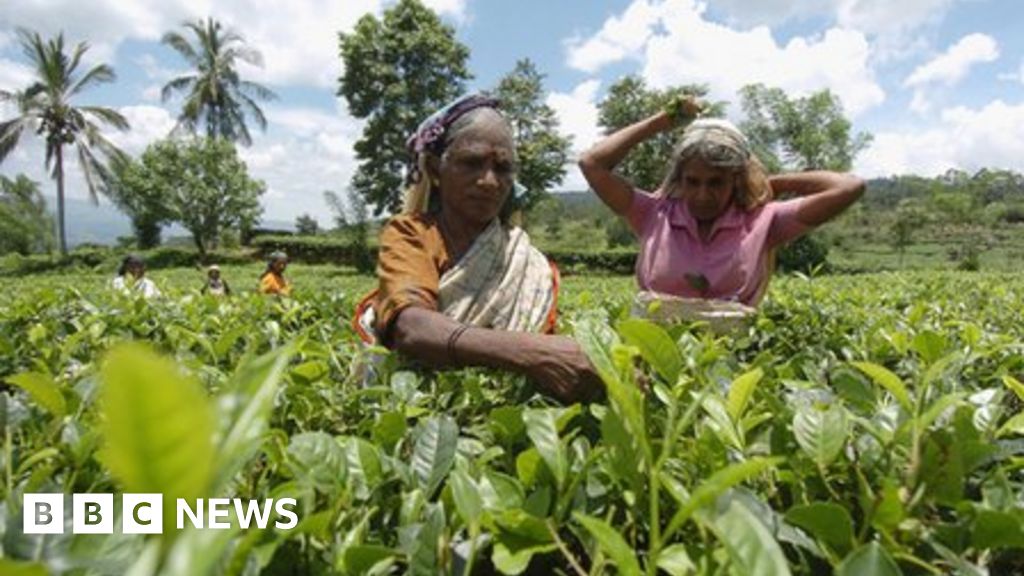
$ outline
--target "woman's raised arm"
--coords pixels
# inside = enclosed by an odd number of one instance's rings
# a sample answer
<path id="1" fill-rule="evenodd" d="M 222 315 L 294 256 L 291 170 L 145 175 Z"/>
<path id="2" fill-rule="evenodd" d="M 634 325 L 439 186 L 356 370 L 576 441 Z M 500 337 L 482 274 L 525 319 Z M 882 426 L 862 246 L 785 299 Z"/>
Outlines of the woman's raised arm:
<path id="1" fill-rule="evenodd" d="M 625 215 L 630 208 L 635 190 L 635 186 L 624 178 L 614 173 L 615 168 L 636 145 L 652 137 L 673 127 L 675 123 L 672 116 L 664 110 L 645 119 L 612 133 L 580 156 L 578 164 L 587 182 L 607 206 L 618 215 Z M 701 111 L 701 104 L 691 97 L 684 97 L 675 104 L 680 109 L 675 113 L 687 118 L 693 118 Z"/>
<path id="2" fill-rule="evenodd" d="M 774 195 L 791 193 L 804 198 L 797 214 L 797 219 L 806 226 L 817 226 L 834 218 L 863 195 L 865 185 L 862 179 L 851 174 L 826 171 L 810 171 L 806 172 L 781 174 L 769 178 Z"/>

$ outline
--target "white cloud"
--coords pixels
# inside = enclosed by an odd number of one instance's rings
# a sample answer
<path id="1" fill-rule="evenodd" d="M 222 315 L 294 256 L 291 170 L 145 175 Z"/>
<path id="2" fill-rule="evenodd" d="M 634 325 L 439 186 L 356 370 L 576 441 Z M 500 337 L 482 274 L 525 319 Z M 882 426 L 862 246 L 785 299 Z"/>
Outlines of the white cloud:
<path id="1" fill-rule="evenodd" d="M 576 165 L 576 157 L 595 143 L 601 135 L 598 125 L 597 92 L 601 81 L 592 79 L 582 82 L 569 93 L 551 92 L 546 99 L 546 104 L 554 110 L 559 121 L 561 132 L 572 136 L 572 154 L 566 166 L 566 175 L 556 189 L 575 191 L 588 189 L 588 185 Z"/>
<path id="2" fill-rule="evenodd" d="M 338 53 L 338 32 L 351 30 L 360 17 L 370 12 L 378 12 L 381 6 L 380 0 L 346 0 L 342 2 L 318 2 L 311 0 L 292 2 L 278 2 L 270 0 L 239 0 L 232 2 L 217 2 L 213 16 L 227 23 L 244 36 L 249 44 L 263 53 L 264 65 L 261 69 L 245 69 L 255 81 L 281 85 L 306 85 L 333 89 L 341 72 L 341 63 Z M 258 8 L 246 5 L 259 3 Z"/>
<path id="3" fill-rule="evenodd" d="M 925 25 L 934 24 L 941 20 L 952 6 L 955 0 L 902 0 L 895 2 L 888 0 L 839 0 L 835 2 L 837 14 L 837 21 L 841 26 L 856 29 L 874 35 L 897 38 Z"/>
<path id="4" fill-rule="evenodd" d="M 987 35 L 979 33 L 975 33 L 963 37 L 943 53 L 916 68 L 903 82 L 904 87 L 915 89 L 909 108 L 917 114 L 927 114 L 931 109 L 929 95 L 926 91 L 929 87 L 938 86 L 952 87 L 964 79 L 974 65 L 996 60 L 999 55 L 998 45 L 994 39 Z"/>
<path id="5" fill-rule="evenodd" d="M 149 53 L 144 53 L 134 58 L 134 63 L 140 67 L 148 80 L 164 82 L 188 72 L 184 69 L 176 70 L 161 65 L 155 56 Z"/>
<path id="6" fill-rule="evenodd" d="M 916 68 L 902 84 L 906 87 L 914 87 L 932 83 L 937 83 L 952 86 L 961 81 L 975 64 L 994 61 L 999 57 L 998 45 L 992 37 L 978 32 L 964 37 L 942 54 Z"/>
<path id="7" fill-rule="evenodd" d="M 119 0 L 92 0 L 85 2 L 74 0 L 8 0 L 0 19 L 0 27 L 20 26 L 41 33 L 45 38 L 64 31 L 66 43 L 73 44 L 87 40 L 91 46 L 84 59 L 87 65 L 99 62 L 113 63 L 117 46 L 126 39 L 158 40 L 161 34 L 175 25 L 186 15 L 197 14 L 206 8 L 191 0 L 142 0 L 127 2 Z"/>
<path id="8" fill-rule="evenodd" d="M 714 8 L 722 10 L 731 24 L 742 26 L 775 25 L 792 20 L 824 15 L 834 15 L 841 4 L 841 0 L 716 0 L 713 4 Z"/>
<path id="9" fill-rule="evenodd" d="M 956 0 L 903 0 L 896 2 L 889 0 L 715 0 L 713 7 L 723 11 L 728 21 L 733 25 L 746 26 L 773 26 L 794 20 L 804 20 L 812 18 L 823 18 L 841 28 L 859 31 L 875 39 L 882 56 L 897 55 L 918 44 L 921 38 L 914 38 L 921 28 L 939 24 Z"/>
<path id="10" fill-rule="evenodd" d="M 252 148 L 240 148 L 240 154 L 248 165 L 251 175 L 266 182 L 268 189 L 263 199 L 264 219 L 292 221 L 302 213 L 310 213 L 322 223 L 329 222 L 330 213 L 322 198 L 323 191 L 328 189 L 343 193 L 356 168 L 354 144 L 361 134 L 362 124 L 351 117 L 339 101 L 334 113 L 312 108 L 269 106 L 266 111 L 271 128 L 266 136 L 261 136 Z"/>
<path id="11" fill-rule="evenodd" d="M 166 31 L 181 29 L 181 23 L 211 16 L 242 35 L 250 46 L 261 51 L 265 61 L 263 69 L 245 69 L 254 80 L 279 85 L 303 85 L 333 88 L 341 71 L 341 64 L 338 54 L 338 32 L 350 30 L 361 17 L 368 13 L 380 13 L 385 0 L 294 0 L 287 2 L 272 0 L 91 0 L 6 0 L 0 19 L 0 29 L 22 26 L 51 35 L 63 30 L 68 41 L 75 42 L 88 39 L 92 47 L 88 54 L 89 62 L 107 62 L 115 65 L 116 48 L 127 39 L 158 41 Z M 426 3 L 440 12 L 460 20 L 466 15 L 466 0 L 430 0 Z"/>
<path id="12" fill-rule="evenodd" d="M 642 61 L 642 75 L 654 88 L 684 83 L 708 83 L 714 97 L 733 101 L 740 86 L 757 82 L 780 87 L 796 96 L 825 88 L 830 89 L 842 100 L 847 111 L 855 116 L 881 103 L 886 97 L 869 64 L 870 48 L 866 37 L 861 32 L 832 28 L 819 37 L 793 39 L 784 45 L 778 44 L 768 28 L 762 26 L 747 30 L 738 30 L 708 20 L 705 15 L 706 7 L 695 0 L 636 0 L 621 17 L 609 19 L 598 33 L 588 39 L 577 39 L 569 43 L 568 63 L 583 71 L 595 71 L 608 64 L 628 58 Z"/>
<path id="13" fill-rule="evenodd" d="M 915 90 L 911 101 L 908 106 L 910 110 L 920 115 L 924 115 L 931 111 L 933 105 L 923 91 L 919 90 Z"/>
<path id="14" fill-rule="evenodd" d="M 34 79 L 34 75 L 31 69 L 27 66 L 19 62 L 3 58 L 0 58 L 0 90 L 15 91 L 26 88 Z"/>
<path id="15" fill-rule="evenodd" d="M 1024 103 L 1009 104 L 997 99 L 979 110 L 959 107 L 942 110 L 939 124 L 922 131 L 893 131 L 876 133 L 871 147 L 862 153 L 857 162 L 856 171 L 863 176 L 869 177 L 911 173 L 928 176 L 940 174 L 951 168 L 975 171 L 983 167 L 1010 169 L 1020 172 L 1024 171 L 1024 132 L 1007 128 L 1024 125 Z"/>
<path id="16" fill-rule="evenodd" d="M 847 112 L 854 117 L 884 102 L 885 93 L 877 82 L 869 65 L 869 44 L 861 33 L 832 28 L 818 39 L 795 38 L 783 46 L 779 46 L 766 28 L 756 28 L 748 32 L 738 32 L 713 24 L 708 24 L 690 33 L 655 38 L 649 45 L 643 75 L 656 87 L 689 82 L 707 82 L 711 87 L 713 96 L 735 101 L 737 91 L 745 84 L 758 83 L 779 87 L 796 96 L 828 88 L 841 99 Z M 675 29 L 672 23 L 667 23 L 668 30 Z"/>
<path id="17" fill-rule="evenodd" d="M 572 67 L 590 73 L 594 72 L 606 65 L 630 57 L 637 57 L 652 35 L 654 26 L 663 16 L 667 4 L 643 0 L 635 0 L 621 16 L 613 16 L 608 19 L 598 33 L 587 39 L 577 37 L 567 40 L 565 44 L 569 52 L 568 64 Z"/>
<path id="18" fill-rule="evenodd" d="M 572 136 L 574 153 L 578 154 L 591 146 L 600 136 L 598 125 L 597 91 L 600 86 L 600 80 L 588 80 L 578 84 L 571 93 L 550 92 L 545 103 L 554 110 L 558 118 L 561 131 Z"/>
<path id="19" fill-rule="evenodd" d="M 122 132 L 110 129 L 106 132 L 111 141 L 125 152 L 135 155 L 141 154 L 149 144 L 168 136 L 175 123 L 174 117 L 164 108 L 150 105 L 123 106 L 119 110 L 129 123 L 130 131 Z"/>

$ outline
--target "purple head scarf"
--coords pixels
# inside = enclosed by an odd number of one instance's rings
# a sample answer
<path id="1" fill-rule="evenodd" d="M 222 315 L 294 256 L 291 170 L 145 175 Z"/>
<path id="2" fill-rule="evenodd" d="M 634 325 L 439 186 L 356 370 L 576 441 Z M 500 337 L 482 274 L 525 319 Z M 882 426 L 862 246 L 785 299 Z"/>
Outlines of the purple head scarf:
<path id="1" fill-rule="evenodd" d="M 417 166 L 416 158 L 423 152 L 431 152 L 437 154 L 442 152 L 447 131 L 457 120 L 472 110 L 484 107 L 498 109 L 501 101 L 493 97 L 480 93 L 471 93 L 458 98 L 430 116 L 420 124 L 415 132 L 406 140 L 406 146 L 412 157 L 412 164 L 409 176 L 411 181 L 416 181 L 420 176 Z"/>

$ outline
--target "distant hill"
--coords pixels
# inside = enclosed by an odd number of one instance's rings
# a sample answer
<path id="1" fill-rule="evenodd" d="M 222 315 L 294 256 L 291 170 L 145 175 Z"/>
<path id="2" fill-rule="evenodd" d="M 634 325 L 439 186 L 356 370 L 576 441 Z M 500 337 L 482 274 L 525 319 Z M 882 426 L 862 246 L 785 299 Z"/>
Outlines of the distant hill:
<path id="1" fill-rule="evenodd" d="M 115 245 L 118 237 L 128 236 L 132 234 L 130 219 L 107 201 L 102 200 L 98 206 L 85 199 L 70 198 L 65 201 L 66 231 L 70 247 L 88 243 L 104 245 Z M 268 220 L 260 223 L 260 227 L 281 230 L 294 230 L 294 222 Z M 189 235 L 187 231 L 178 225 L 164 228 L 163 236 L 165 240 L 174 237 Z M 49 204 L 55 214 L 52 200 Z"/>
<path id="2" fill-rule="evenodd" d="M 66 201 L 68 242 L 72 246 L 87 243 L 106 245 L 115 245 L 118 237 L 132 235 L 130 220 L 108 201 L 104 200 L 97 206 L 87 200 L 73 198 Z M 608 217 L 611 213 L 594 193 L 588 190 L 552 193 L 551 197 L 557 200 L 562 207 L 561 218 L 592 220 L 597 217 Z M 868 182 L 871 200 L 881 197 L 889 198 L 889 189 L 894 185 L 889 179 L 879 179 Z M 295 231 L 294 221 L 267 220 L 260 223 L 259 228 Z M 176 224 L 165 229 L 163 234 L 165 241 L 175 237 L 188 237 L 188 232 Z M 541 214 L 535 214 L 532 219 L 545 220 Z M 52 199 L 48 199 L 52 208 Z"/>

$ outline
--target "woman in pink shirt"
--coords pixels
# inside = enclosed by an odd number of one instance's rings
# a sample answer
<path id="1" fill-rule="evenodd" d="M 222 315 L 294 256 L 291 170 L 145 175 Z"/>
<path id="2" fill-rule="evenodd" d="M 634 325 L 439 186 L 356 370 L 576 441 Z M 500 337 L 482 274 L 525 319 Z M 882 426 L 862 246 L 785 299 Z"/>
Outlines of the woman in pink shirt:
<path id="1" fill-rule="evenodd" d="M 605 204 L 627 221 L 642 245 L 635 270 L 641 291 L 694 299 L 732 302 L 755 307 L 764 295 L 772 271 L 774 249 L 838 215 L 863 194 L 864 182 L 853 175 L 822 171 L 781 174 L 768 177 L 743 134 L 727 120 L 694 120 L 687 128 L 669 160 L 667 178 L 654 194 L 643 191 L 612 171 L 636 145 L 673 127 L 673 117 L 663 111 L 609 135 L 580 157 L 579 165 L 587 181 Z M 691 121 L 701 109 L 698 101 L 688 98 L 681 100 L 679 114 Z M 780 194 L 794 194 L 794 200 L 772 201 Z"/>

